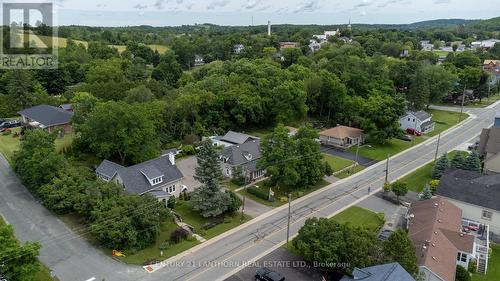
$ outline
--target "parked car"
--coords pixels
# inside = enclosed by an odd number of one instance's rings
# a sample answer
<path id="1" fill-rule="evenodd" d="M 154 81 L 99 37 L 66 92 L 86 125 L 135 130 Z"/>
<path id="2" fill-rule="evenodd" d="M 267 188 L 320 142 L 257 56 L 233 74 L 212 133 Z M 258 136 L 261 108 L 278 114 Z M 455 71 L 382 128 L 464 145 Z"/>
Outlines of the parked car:
<path id="1" fill-rule="evenodd" d="M 7 121 L 0 123 L 0 129 L 14 128 L 19 127 L 22 125 L 21 121 L 17 120 L 13 120 L 11 121 Z"/>
<path id="2" fill-rule="evenodd" d="M 398 138 L 404 141 L 411 141 L 415 138 L 413 136 L 408 134 L 405 134 L 401 136 Z"/>
<path id="3" fill-rule="evenodd" d="M 479 146 L 479 141 L 476 141 L 476 142 L 468 146 L 468 150 L 470 151 L 475 150 L 477 150 Z"/>
<path id="4" fill-rule="evenodd" d="M 257 268 L 255 275 L 255 280 L 258 281 L 284 281 L 285 279 L 286 278 L 279 273 L 274 271 L 273 271 L 268 268 L 263 267 L 258 269 Z"/>
<path id="5" fill-rule="evenodd" d="M 378 237 L 378 239 L 384 241 L 388 239 L 388 237 L 394 232 L 391 230 L 385 229 L 381 231 Z"/>
<path id="6" fill-rule="evenodd" d="M 421 136 L 422 134 L 422 133 L 412 128 L 407 128 L 406 131 L 408 134 L 417 136 Z"/>

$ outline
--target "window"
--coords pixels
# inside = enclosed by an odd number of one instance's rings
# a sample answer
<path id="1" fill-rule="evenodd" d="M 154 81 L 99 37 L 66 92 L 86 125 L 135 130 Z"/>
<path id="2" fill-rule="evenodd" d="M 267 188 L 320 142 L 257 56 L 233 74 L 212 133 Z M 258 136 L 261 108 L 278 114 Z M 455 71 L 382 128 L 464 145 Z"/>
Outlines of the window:
<path id="1" fill-rule="evenodd" d="M 162 177 L 158 177 L 158 178 L 151 179 L 153 180 L 151 181 L 153 185 L 154 185 L 158 184 L 162 182 Z"/>
<path id="2" fill-rule="evenodd" d="M 408 121 L 410 121 L 410 117 L 408 117 Z"/>
<path id="3" fill-rule="evenodd" d="M 482 218 L 486 220 L 492 220 L 492 212 L 485 210 L 483 210 L 482 213 Z"/>
<path id="4" fill-rule="evenodd" d="M 415 118 L 413 118 L 413 122 L 415 122 Z"/>
<path id="5" fill-rule="evenodd" d="M 466 262 L 467 262 L 467 254 L 459 252 L 458 251 L 457 257 L 457 261 Z"/>

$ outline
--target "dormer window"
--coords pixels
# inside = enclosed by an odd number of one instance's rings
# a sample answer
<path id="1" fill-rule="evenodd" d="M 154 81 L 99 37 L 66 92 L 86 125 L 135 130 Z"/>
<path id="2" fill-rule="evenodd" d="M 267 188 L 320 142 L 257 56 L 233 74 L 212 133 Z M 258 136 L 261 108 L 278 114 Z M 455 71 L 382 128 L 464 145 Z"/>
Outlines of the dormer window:
<path id="1" fill-rule="evenodd" d="M 247 161 L 251 161 L 253 157 L 251 153 L 245 151 L 244 153 L 243 151 L 243 155 Z"/>
<path id="2" fill-rule="evenodd" d="M 162 183 L 163 179 L 163 177 L 158 177 L 151 180 L 152 185 L 156 185 L 157 184 Z"/>

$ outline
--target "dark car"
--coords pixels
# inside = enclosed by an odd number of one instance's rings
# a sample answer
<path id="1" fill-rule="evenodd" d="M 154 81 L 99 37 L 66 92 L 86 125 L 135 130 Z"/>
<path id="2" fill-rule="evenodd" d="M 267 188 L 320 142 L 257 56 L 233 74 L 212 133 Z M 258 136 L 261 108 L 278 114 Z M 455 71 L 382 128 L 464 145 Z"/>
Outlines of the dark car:
<path id="1" fill-rule="evenodd" d="M 6 129 L 19 127 L 23 124 L 18 120 L 13 120 L 11 121 L 7 121 L 0 123 L 0 129 Z"/>
<path id="2" fill-rule="evenodd" d="M 413 140 L 413 136 L 406 134 L 403 135 L 398 138 L 404 141 L 411 141 Z"/>
<path id="3" fill-rule="evenodd" d="M 381 231 L 378 237 L 378 239 L 384 241 L 388 239 L 388 237 L 394 232 L 391 230 L 385 229 Z"/>
<path id="4" fill-rule="evenodd" d="M 476 141 L 476 142 L 468 146 L 468 150 L 470 151 L 475 150 L 477 150 L 479 146 L 479 141 Z"/>
<path id="5" fill-rule="evenodd" d="M 284 281 L 285 279 L 286 278 L 279 273 L 263 267 L 256 270 L 255 276 L 255 280 L 258 281 Z"/>

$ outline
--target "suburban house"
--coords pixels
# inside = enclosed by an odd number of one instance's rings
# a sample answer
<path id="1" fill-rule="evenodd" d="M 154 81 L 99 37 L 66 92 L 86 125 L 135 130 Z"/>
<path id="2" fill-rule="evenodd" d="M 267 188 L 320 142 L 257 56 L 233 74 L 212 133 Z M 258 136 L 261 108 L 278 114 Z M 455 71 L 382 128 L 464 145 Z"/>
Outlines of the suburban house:
<path id="1" fill-rule="evenodd" d="M 285 126 L 285 127 L 289 132 L 289 136 L 294 136 L 298 133 L 299 129 L 294 127 L 289 126 Z"/>
<path id="2" fill-rule="evenodd" d="M 500 82 L 500 60 L 485 60 L 483 63 L 483 70 L 488 73 L 490 74 L 490 85 L 495 85 Z"/>
<path id="3" fill-rule="evenodd" d="M 239 55 L 240 54 L 244 51 L 245 47 L 244 45 L 240 44 L 235 44 L 233 47 L 233 49 L 234 53 Z"/>
<path id="4" fill-rule="evenodd" d="M 332 146 L 337 148 L 346 149 L 356 145 L 360 145 L 364 142 L 365 138 L 363 132 L 363 130 L 356 128 L 346 126 L 338 125 L 338 126 L 323 131 L 319 133 L 320 139 L 321 144 L 328 146 Z"/>
<path id="5" fill-rule="evenodd" d="M 279 45 L 280 43 L 280 47 L 281 51 L 283 49 L 298 48 L 299 47 L 299 43 L 295 42 L 280 42 Z"/>
<path id="6" fill-rule="evenodd" d="M 315 39 L 311 39 L 309 45 L 308 45 L 310 49 L 313 53 L 319 50 L 320 48 L 321 50 L 321 42 L 319 42 Z"/>
<path id="7" fill-rule="evenodd" d="M 204 59 L 202 56 L 197 54 L 196 56 L 195 54 L 194 66 L 201 66 L 205 64 Z"/>
<path id="8" fill-rule="evenodd" d="M 495 236 L 500 236 L 500 174 L 488 175 L 484 175 L 471 171 L 455 169 L 456 170 L 447 170 L 443 175 L 440 181 L 436 194 L 446 199 L 462 209 L 464 217 L 489 225 L 490 230 Z"/>
<path id="9" fill-rule="evenodd" d="M 469 263 L 473 262 L 477 263 L 479 272 L 486 272 L 488 242 L 488 235 L 487 226 L 468 220 L 462 218 L 462 210 L 444 198 L 436 197 L 435 198 L 413 203 L 408 211 L 407 218 L 407 223 L 408 233 L 416 250 L 417 260 L 417 264 L 424 280 L 429 281 L 455 281 L 456 267 L 458 265 L 468 268 Z"/>
<path id="10" fill-rule="evenodd" d="M 220 153 L 219 158 L 221 161 L 221 166 L 224 177 L 232 178 L 235 177 L 234 171 L 236 167 L 241 167 L 241 172 L 248 183 L 259 179 L 265 176 L 265 170 L 257 168 L 257 162 L 261 157 L 260 144 L 260 140 L 249 138 L 240 144 L 235 144 L 227 147 Z"/>
<path id="11" fill-rule="evenodd" d="M 240 145 L 250 141 L 259 140 L 259 138 L 245 134 L 237 132 L 232 131 L 228 131 L 224 136 L 215 136 L 209 137 L 209 138 L 215 146 L 220 146 L 227 147 L 235 145 Z"/>
<path id="12" fill-rule="evenodd" d="M 355 267 L 352 273 L 352 277 L 346 275 L 341 278 L 340 281 L 352 281 L 356 280 L 369 281 L 416 281 L 399 263 L 387 263 L 389 264 L 378 265 L 364 268 L 360 269 Z"/>
<path id="13" fill-rule="evenodd" d="M 111 161 L 105 160 L 96 168 L 96 176 L 107 182 L 113 182 L 123 187 L 127 193 L 142 195 L 146 194 L 150 194 L 157 199 L 166 203 L 170 196 L 179 196 L 181 192 L 185 191 L 186 187 L 182 186 L 179 182 L 183 179 L 183 175 L 175 164 L 175 157 L 174 153 L 169 153 L 157 158 L 128 167 L 124 167 Z"/>
<path id="14" fill-rule="evenodd" d="M 500 40 L 496 39 L 486 39 L 488 40 L 479 41 L 475 41 L 471 43 L 471 48 L 474 49 L 479 49 L 477 48 L 485 49 L 489 49 L 493 48 L 496 43 L 500 42 Z"/>
<path id="15" fill-rule="evenodd" d="M 490 128 L 484 128 L 481 133 L 480 138 L 478 149 L 478 153 L 482 158 L 484 164 L 483 167 L 483 173 L 488 174 L 495 174 L 500 173 L 500 115 L 495 117 L 494 125 Z"/>
<path id="16" fill-rule="evenodd" d="M 24 123 L 29 126 L 36 128 L 47 129 L 50 133 L 59 130 L 63 130 L 68 133 L 72 131 L 71 121 L 73 116 L 73 112 L 67 111 L 59 107 L 48 105 L 38 105 L 18 112 L 22 117 Z"/>
<path id="17" fill-rule="evenodd" d="M 417 131 L 425 134 L 430 132 L 434 130 L 434 123 L 432 120 L 432 116 L 428 113 L 424 111 L 420 111 L 416 112 L 408 111 L 404 116 L 400 118 L 400 126 L 402 130 L 413 129 Z"/>
<path id="18" fill-rule="evenodd" d="M 424 41 L 420 41 L 420 45 L 421 45 L 423 51 L 432 51 L 434 47 L 434 43 L 433 45 L 429 40 L 422 40 Z"/>

